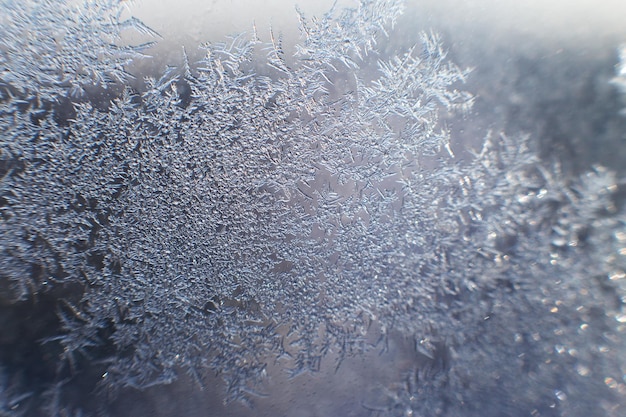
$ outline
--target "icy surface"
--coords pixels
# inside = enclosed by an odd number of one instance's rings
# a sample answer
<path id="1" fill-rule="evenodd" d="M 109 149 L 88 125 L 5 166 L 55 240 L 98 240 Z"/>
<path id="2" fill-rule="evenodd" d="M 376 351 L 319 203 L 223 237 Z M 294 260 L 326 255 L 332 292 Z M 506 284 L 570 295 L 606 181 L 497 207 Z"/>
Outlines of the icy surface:
<path id="1" fill-rule="evenodd" d="M 298 13 L 302 37 L 294 57 L 286 57 L 279 33 L 251 33 L 204 45 L 205 59 L 168 70 L 160 79 L 147 78 L 141 93 L 129 87 L 125 66 L 149 45 L 123 46 L 121 32 L 156 40 L 159 35 L 134 18 L 123 18 L 124 6 L 115 1 L 91 3 L 36 1 L 21 3 L 2 0 L 0 34 L 0 186 L 0 294 L 3 305 L 21 305 L 50 297 L 61 331 L 38 340 L 58 356 L 59 365 L 43 396 L 21 376 L 0 380 L 1 415 L 69 415 L 73 408 L 62 386 L 88 368 L 100 373 L 99 387 L 111 392 L 170 383 L 185 372 L 200 390 L 211 372 L 226 382 L 222 400 L 250 403 L 263 396 L 268 372 L 287 371 L 291 377 L 318 372 L 329 359 L 340 374 L 343 359 L 386 347 L 392 334 L 412 343 L 417 360 L 411 371 L 371 402 L 353 405 L 366 415 L 560 415 L 564 416 L 617 415 L 623 412 L 626 234 L 622 179 L 599 165 L 580 176 L 565 175 L 558 164 L 539 159 L 534 138 L 485 132 L 482 148 L 459 150 L 473 156 L 461 161 L 442 118 L 469 112 L 474 97 L 462 89 L 469 72 L 450 63 L 438 35 L 425 32 L 411 49 L 395 52 L 380 49 L 403 9 L 396 0 L 362 0 L 357 8 L 332 10 L 317 20 Z"/>

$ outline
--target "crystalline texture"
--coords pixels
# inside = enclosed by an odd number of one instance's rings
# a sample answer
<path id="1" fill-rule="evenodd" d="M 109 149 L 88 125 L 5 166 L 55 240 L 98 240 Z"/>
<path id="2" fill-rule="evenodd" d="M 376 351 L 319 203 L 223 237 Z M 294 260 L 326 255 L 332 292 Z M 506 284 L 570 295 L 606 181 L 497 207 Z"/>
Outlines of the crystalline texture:
<path id="1" fill-rule="evenodd" d="M 157 35 L 134 18 L 122 22 L 117 1 L 71 6 L 64 2 L 3 2 L 1 64 L 7 69 L 1 79 L 1 272 L 3 300 L 30 299 L 50 288 L 70 288 L 56 309 L 64 332 L 46 342 L 60 343 L 68 367 L 104 347 L 114 353 L 106 358 L 102 383 L 112 389 L 170 383 L 182 369 L 201 383 L 204 370 L 218 371 L 227 383 L 226 400 L 248 400 L 274 358 L 293 375 L 316 371 L 331 349 L 341 357 L 367 348 L 364 338 L 373 322 L 381 329 L 381 341 L 393 330 L 416 340 L 416 351 L 433 361 L 431 369 L 415 371 L 416 382 L 401 386 L 382 409 L 391 414 L 401 409 L 435 415 L 443 406 L 477 415 L 488 391 L 500 398 L 520 398 L 515 413 L 554 409 L 552 403 L 567 398 L 588 404 L 584 414 L 568 403 L 555 408 L 561 415 L 593 415 L 601 399 L 616 401 L 604 382 L 617 358 L 590 352 L 606 321 L 589 310 L 604 307 L 607 317 L 623 313 L 622 303 L 603 307 L 601 291 L 623 294 L 623 279 L 599 285 L 595 277 L 624 275 L 623 240 L 606 238 L 624 228 L 624 215 L 612 202 L 619 183 L 611 173 L 600 168 L 571 182 L 536 159 L 530 138 L 489 137 L 470 163 L 457 164 L 438 115 L 449 110 L 466 110 L 472 95 L 454 89 L 468 74 L 448 62 L 437 35 L 424 34 L 417 45 L 396 57 L 378 57 L 377 45 L 402 10 L 398 1 L 361 1 L 358 8 L 329 13 L 317 21 L 298 14 L 304 39 L 293 61 L 287 62 L 279 40 L 271 33 L 266 44 L 242 35 L 222 44 L 204 44 L 206 56 L 196 67 L 186 60 L 179 74 L 172 70 L 159 80 L 148 79 L 143 95 L 126 87 L 107 108 L 72 98 L 70 119 L 63 119 L 54 104 L 91 88 L 127 80 L 124 65 L 144 47 L 115 46 L 121 31 L 129 28 L 149 36 Z M 579 349 L 576 364 L 553 345 Z M 340 75 L 356 88 L 347 92 L 332 83 Z M 506 406 L 497 402 L 482 415 L 495 415 Z M 254 74 L 261 64 L 272 68 L 269 77 Z M 365 70 L 373 55 L 378 62 L 373 75 Z M 618 346 L 624 335 L 618 332 L 606 345 Z M 588 333 L 575 332 L 584 322 L 594 324 Z M 267 54 L 265 62 L 254 59 L 259 50 Z M 575 369 L 595 369 L 591 378 Z"/>

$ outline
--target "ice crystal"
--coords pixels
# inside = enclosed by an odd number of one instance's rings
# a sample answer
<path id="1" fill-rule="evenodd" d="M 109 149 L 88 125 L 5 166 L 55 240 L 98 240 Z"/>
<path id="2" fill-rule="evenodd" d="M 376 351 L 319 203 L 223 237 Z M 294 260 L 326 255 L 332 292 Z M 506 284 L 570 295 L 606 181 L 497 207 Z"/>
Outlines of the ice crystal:
<path id="1" fill-rule="evenodd" d="M 391 29 L 402 8 L 400 1 L 361 1 L 358 8 L 331 12 L 316 21 L 298 13 L 303 39 L 293 59 L 286 58 L 279 38 L 241 35 L 220 44 L 204 44 L 205 56 L 197 65 L 188 62 L 158 79 L 147 79 L 143 94 L 126 87 L 107 108 L 74 98 L 70 119 L 64 120 L 50 103 L 114 82 L 127 81 L 124 66 L 144 48 L 119 46 L 119 32 L 130 28 L 152 37 L 157 35 L 136 19 L 122 20 L 119 2 L 83 3 L 33 1 L 23 5 L 4 0 L 2 33 L 1 192 L 2 299 L 17 302 L 57 287 L 65 290 L 56 307 L 63 333 L 46 341 L 62 344 L 61 359 L 71 367 L 100 349 L 112 352 L 105 359 L 102 384 L 114 389 L 170 383 L 182 369 L 201 383 L 206 369 L 218 372 L 227 383 L 226 401 L 249 399 L 275 359 L 293 375 L 316 371 L 331 350 L 339 357 L 366 349 L 365 337 L 374 322 L 383 341 L 392 329 L 415 340 L 416 351 L 434 363 L 410 376 L 407 384 L 376 410 L 445 414 L 445 407 L 477 414 L 485 392 L 524 403 L 507 405 L 519 413 L 558 409 L 564 415 L 593 415 L 601 399 L 616 400 L 603 381 L 613 375 L 616 356 L 593 351 L 598 336 L 610 352 L 624 339 L 609 319 L 624 316 L 621 299 L 606 307 L 601 294 L 623 295 L 625 216 L 614 200 L 620 184 L 612 173 L 600 167 L 577 180 L 568 180 L 536 157 L 531 138 L 490 135 L 471 161 L 461 164 L 454 156 L 441 114 L 469 109 L 472 95 L 456 90 L 468 74 L 448 61 L 438 36 L 426 33 L 411 49 L 388 58 L 378 55 L 377 44 Z M 496 402 L 481 415 L 495 415 L 506 406 Z M 579 398 L 590 402 L 584 413 L 575 408 Z"/>

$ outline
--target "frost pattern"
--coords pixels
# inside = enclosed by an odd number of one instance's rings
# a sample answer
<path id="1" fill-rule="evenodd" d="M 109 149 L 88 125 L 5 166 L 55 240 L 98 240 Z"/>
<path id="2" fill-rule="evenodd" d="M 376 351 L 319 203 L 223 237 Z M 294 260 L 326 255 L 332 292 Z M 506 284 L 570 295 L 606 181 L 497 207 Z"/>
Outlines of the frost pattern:
<path id="1" fill-rule="evenodd" d="M 131 77 L 123 68 L 153 43 L 149 42 L 138 45 L 121 45 L 121 34 L 133 32 L 151 37 L 159 36 L 135 18 L 121 19 L 124 9 L 120 0 L 83 0 L 79 2 L 46 0 L 21 1 L 1 0 L 0 5 L 0 60 L 3 95 L 18 95 L 23 100 L 41 106 L 45 103 L 54 103 L 67 96 L 77 97 L 83 95 L 85 87 L 105 87 L 126 81 Z"/>
<path id="2" fill-rule="evenodd" d="M 417 371 L 384 402 L 370 408 L 383 415 L 459 415 L 498 415 L 499 410 L 556 415 L 598 415 L 600 408 L 619 400 L 608 378 L 623 387 L 616 354 L 623 343 L 626 218 L 616 199 L 621 182 L 602 167 L 571 181 L 535 156 L 532 139 L 491 135 L 469 163 L 457 162 L 441 115 L 448 111 L 466 111 L 473 97 L 456 89 L 468 74 L 449 62 L 436 34 L 423 34 L 420 42 L 406 52 L 386 58 L 378 55 L 377 42 L 390 30 L 402 10 L 400 1 L 362 0 L 357 9 L 333 10 L 318 20 L 299 15 L 303 40 L 293 60 L 286 58 L 279 39 L 270 34 L 268 43 L 242 35 L 220 44 L 205 44 L 206 57 L 195 68 L 186 61 L 180 70 L 146 82 L 146 92 L 140 94 L 127 88 L 106 108 L 74 99 L 70 120 L 63 120 L 48 104 L 91 87 L 126 80 L 124 65 L 143 48 L 111 44 L 126 27 L 157 36 L 135 19 L 121 21 L 117 2 L 86 3 L 78 9 L 61 2 L 1 3 L 10 24 L 2 26 L 2 65 L 9 69 L 1 77 L 1 288 L 3 300 L 27 300 L 42 292 L 64 289 L 56 310 L 65 333 L 46 341 L 62 344 L 61 358 L 71 367 L 104 346 L 115 352 L 106 359 L 102 384 L 113 389 L 128 386 L 142 388 L 174 380 L 180 370 L 189 372 L 201 386 L 205 370 L 220 372 L 228 387 L 226 401 L 253 399 L 268 364 L 277 361 L 293 375 L 316 371 L 331 350 L 340 357 L 367 349 L 366 336 L 373 326 L 379 329 L 381 347 L 392 330 L 414 339 L 417 352 L 433 363 Z M 522 398 L 518 404 L 492 402 L 494 409 L 481 409 L 486 398 Z M 35 43 L 27 35 L 37 28 L 47 34 Z"/>

